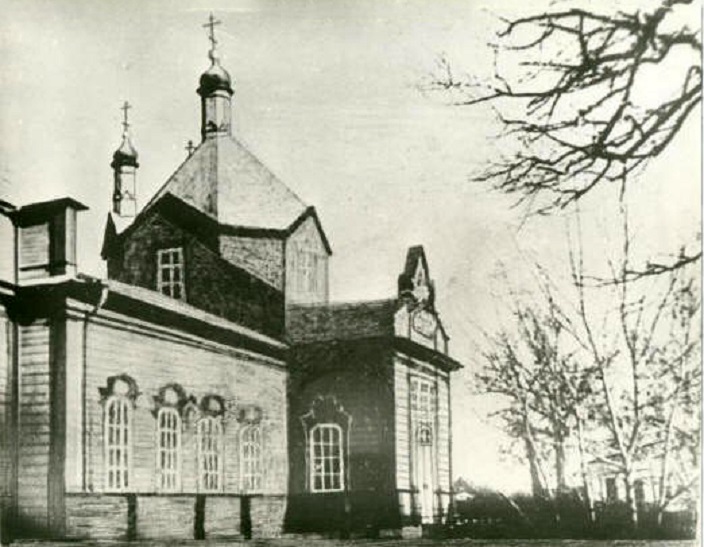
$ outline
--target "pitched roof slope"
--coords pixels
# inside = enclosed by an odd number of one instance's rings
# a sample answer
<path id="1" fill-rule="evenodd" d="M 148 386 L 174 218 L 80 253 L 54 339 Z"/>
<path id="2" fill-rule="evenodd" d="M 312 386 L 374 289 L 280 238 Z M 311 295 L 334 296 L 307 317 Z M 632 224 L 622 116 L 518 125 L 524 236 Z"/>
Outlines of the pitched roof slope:
<path id="1" fill-rule="evenodd" d="M 394 336 L 394 315 L 398 307 L 398 302 L 395 298 L 386 300 L 366 301 L 354 303 L 303 305 L 292 306 L 287 309 L 288 318 L 287 323 L 287 334 L 290 340 L 297 343 L 360 338 L 376 336 Z"/>
<path id="2" fill-rule="evenodd" d="M 235 226 L 282 230 L 290 226 L 306 209 L 305 203 L 270 171 L 238 141 L 231 137 L 220 137 L 205 140 L 179 167 L 145 207 L 145 212 L 166 193 L 170 193 L 215 219 L 221 224 Z"/>

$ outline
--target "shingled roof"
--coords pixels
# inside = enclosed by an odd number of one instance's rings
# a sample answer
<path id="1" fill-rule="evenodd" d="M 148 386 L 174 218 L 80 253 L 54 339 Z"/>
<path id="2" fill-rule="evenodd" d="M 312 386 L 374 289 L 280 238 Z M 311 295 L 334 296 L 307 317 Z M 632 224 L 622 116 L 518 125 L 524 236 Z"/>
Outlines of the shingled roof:
<path id="1" fill-rule="evenodd" d="M 287 333 L 290 342 L 300 343 L 394 335 L 394 315 L 398 308 L 398 301 L 394 299 L 349 303 L 306 305 L 299 305 L 288 308 Z"/>
<path id="2" fill-rule="evenodd" d="M 206 139 L 178 168 L 144 208 L 145 212 L 164 195 L 170 193 L 215 219 L 222 225 L 280 230 L 286 229 L 305 212 L 306 206 L 303 201 L 272 173 L 236 139 L 228 137 Z"/>

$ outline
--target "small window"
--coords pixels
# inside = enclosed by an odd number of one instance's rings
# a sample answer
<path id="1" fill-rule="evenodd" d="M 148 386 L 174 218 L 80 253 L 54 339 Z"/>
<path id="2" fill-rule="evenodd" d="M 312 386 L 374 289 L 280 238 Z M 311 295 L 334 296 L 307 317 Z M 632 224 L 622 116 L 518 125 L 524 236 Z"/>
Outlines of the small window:
<path id="1" fill-rule="evenodd" d="M 158 250 L 158 269 L 157 290 L 163 294 L 176 299 L 185 299 L 184 270 L 183 253 L 181 248 L 172 248 Z"/>
<path id="2" fill-rule="evenodd" d="M 172 407 L 163 407 L 158 411 L 157 422 L 158 449 L 157 460 L 157 464 L 159 476 L 159 486 L 162 491 L 174 491 L 178 489 L 180 485 L 180 457 L 181 435 L 181 419 L 176 409 Z"/>
<path id="3" fill-rule="evenodd" d="M 312 492 L 335 492 L 344 490 L 344 466 L 342 430 L 338 424 L 318 424 L 310 430 L 310 459 L 311 471 L 310 476 Z"/>
<path id="4" fill-rule="evenodd" d="M 261 490 L 262 474 L 262 470 L 261 459 L 262 455 L 261 436 L 261 429 L 259 425 L 249 425 L 242 428 L 241 437 L 242 489 L 247 492 L 255 492 Z"/>
<path id="5" fill-rule="evenodd" d="M 105 421 L 104 425 L 107 489 L 113 491 L 122 491 L 128 489 L 130 485 L 131 441 L 131 429 L 130 402 L 125 396 L 115 395 L 107 399 L 105 409 Z"/>
<path id="6" fill-rule="evenodd" d="M 222 470 L 223 438 L 222 425 L 219 418 L 212 416 L 206 416 L 199 420 L 197 429 L 198 443 L 199 475 L 199 482 L 200 490 L 206 492 L 214 492 L 222 490 Z"/>
<path id="7" fill-rule="evenodd" d="M 418 443 L 422 446 L 432 446 L 433 441 L 433 437 L 432 432 L 429 426 L 425 425 L 419 428 L 418 433 Z"/>

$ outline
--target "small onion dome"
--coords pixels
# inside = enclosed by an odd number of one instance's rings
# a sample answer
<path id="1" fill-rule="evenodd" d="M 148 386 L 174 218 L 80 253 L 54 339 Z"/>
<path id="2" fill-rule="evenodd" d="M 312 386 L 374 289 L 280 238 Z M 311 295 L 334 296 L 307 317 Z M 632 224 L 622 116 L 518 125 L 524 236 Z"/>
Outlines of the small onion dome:
<path id="1" fill-rule="evenodd" d="M 211 50 L 209 54 L 211 61 L 211 65 L 209 69 L 201 75 L 197 93 L 203 97 L 208 96 L 219 90 L 225 91 L 231 95 L 234 93 L 232 87 L 230 76 L 226 70 L 220 65 L 219 60 L 215 52 Z"/>
<path id="2" fill-rule="evenodd" d="M 131 166 L 136 168 L 139 167 L 138 161 L 138 154 L 131 142 L 128 135 L 124 134 L 120 147 L 114 152 L 111 167 L 116 168 L 122 166 Z"/>

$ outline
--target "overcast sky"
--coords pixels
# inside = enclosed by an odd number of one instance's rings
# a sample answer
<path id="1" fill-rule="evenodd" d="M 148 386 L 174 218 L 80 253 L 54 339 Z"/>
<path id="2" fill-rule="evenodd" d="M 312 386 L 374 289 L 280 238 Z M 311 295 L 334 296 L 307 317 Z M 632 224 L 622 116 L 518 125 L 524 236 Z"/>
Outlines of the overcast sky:
<path id="1" fill-rule="evenodd" d="M 498 261 L 518 272 L 537 260 L 558 264 L 565 259 L 561 219 L 536 220 L 517 232 L 521 215 L 510 200 L 468 181 L 469 175 L 498 149 L 489 137 L 498 130 L 487 108 L 453 108 L 417 89 L 443 53 L 469 73 L 490 75 L 492 55 L 487 45 L 501 25 L 498 16 L 516 13 L 511 1 L 269 1 L 257 0 L 196 2 L 156 1 L 5 0 L 0 24 L 2 91 L 0 103 L 0 197 L 19 203 L 69 194 L 91 207 L 81 218 L 79 253 L 82 271 L 102 275 L 99 249 L 112 189 L 110 159 L 120 140 L 121 103 L 129 99 L 134 144 L 139 151 L 138 198 L 142 205 L 184 159 L 187 139 L 199 140 L 199 99 L 195 92 L 200 74 L 208 67 L 206 30 L 201 27 L 211 11 L 223 22 L 218 29 L 222 62 L 235 81 L 234 111 L 235 135 L 306 202 L 316 206 L 333 248 L 332 297 L 341 300 L 391 296 L 409 244 L 424 244 L 437 287 L 438 305 L 451 336 L 454 356 L 471 366 L 478 325 L 490 325 L 498 313 L 492 300 Z M 696 122 L 675 142 L 671 152 L 651 168 L 639 186 L 641 234 L 665 245 L 688 235 L 700 212 L 699 186 L 680 182 L 700 180 L 701 139 Z M 468 373 L 464 371 L 455 382 L 455 472 L 477 482 L 511 490 L 528 485 L 527 472 L 500 455 L 501 436 L 485 420 L 486 406 L 468 392 Z M 530 9 L 548 4 L 537 0 Z"/>

